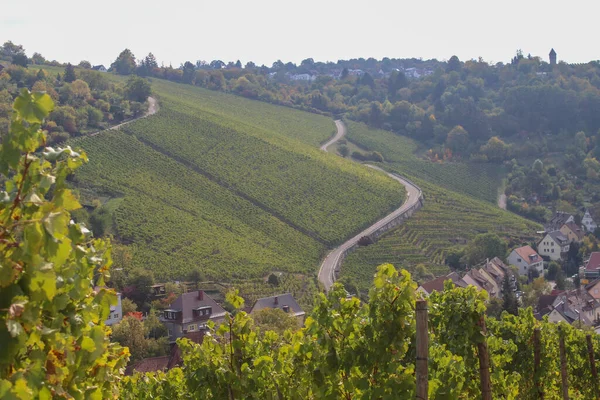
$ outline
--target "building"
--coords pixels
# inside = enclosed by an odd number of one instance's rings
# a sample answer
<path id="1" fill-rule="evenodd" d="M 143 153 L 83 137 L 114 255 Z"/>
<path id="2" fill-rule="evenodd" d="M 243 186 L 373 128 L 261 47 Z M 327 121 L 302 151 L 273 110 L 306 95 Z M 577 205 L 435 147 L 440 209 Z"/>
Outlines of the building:
<path id="1" fill-rule="evenodd" d="M 589 211 L 589 210 L 586 209 L 585 213 L 582 219 L 582 223 L 585 228 L 588 232 L 593 232 L 599 227 L 593 219 Z"/>
<path id="2" fill-rule="evenodd" d="M 107 72 L 107 70 L 104 65 L 96 65 L 98 66 L 93 66 L 92 69 L 96 71 L 103 72 Z"/>
<path id="3" fill-rule="evenodd" d="M 600 300 L 600 278 L 599 278 L 590 282 L 584 286 L 585 290 L 589 293 L 590 296 L 597 300 Z"/>
<path id="4" fill-rule="evenodd" d="M 600 277 L 600 252 L 593 252 L 585 265 L 584 272 L 585 278 L 588 279 L 592 278 L 594 279 Z"/>
<path id="5" fill-rule="evenodd" d="M 540 255 L 548 257 L 552 260 L 556 261 L 561 259 L 565 256 L 569 249 L 570 244 L 570 240 L 560 231 L 555 231 L 546 234 L 542 240 L 538 244 L 538 251 Z"/>
<path id="6" fill-rule="evenodd" d="M 121 293 L 117 293 L 117 305 L 113 306 L 110 307 L 110 311 L 109 318 L 105 321 L 105 325 L 110 326 L 116 324 L 121 321 L 123 317 L 122 306 L 122 298 Z"/>
<path id="7" fill-rule="evenodd" d="M 536 251 L 529 246 L 522 246 L 524 247 L 517 248 L 512 251 L 507 259 L 508 263 L 517 267 L 520 275 L 529 275 L 530 271 L 536 270 L 539 275 L 543 275 L 543 260 Z"/>
<path id="8" fill-rule="evenodd" d="M 184 336 L 188 333 L 207 330 L 206 324 L 209 320 L 218 324 L 224 320 L 226 312 L 223 308 L 201 290 L 183 293 L 165 309 L 160 319 L 164 323 L 168 330 L 170 343 L 174 343 L 179 338 Z"/>
<path id="9" fill-rule="evenodd" d="M 290 293 L 283 294 L 274 296 L 258 299 L 254 304 L 249 314 L 255 313 L 261 310 L 269 308 L 278 308 L 287 313 L 294 316 L 299 320 L 300 324 L 304 324 L 305 313 Z"/>
<path id="10" fill-rule="evenodd" d="M 594 326 L 600 318 L 600 302 L 592 296 L 585 290 L 575 289 L 558 294 L 551 306 L 552 310 L 548 315 L 551 322 L 558 322 L 563 321 L 571 324 L 577 320 L 586 325 Z"/>
<path id="11" fill-rule="evenodd" d="M 557 63 L 557 54 L 553 48 L 552 48 L 549 54 L 549 57 L 550 65 L 556 65 Z"/>
<path id="12" fill-rule="evenodd" d="M 562 232 L 564 236 L 566 236 L 570 243 L 575 242 L 581 242 L 585 236 L 584 230 L 573 222 L 570 222 L 565 224 L 561 227 L 560 232 Z"/>
<path id="13" fill-rule="evenodd" d="M 575 222 L 573 215 L 565 212 L 560 211 L 556 211 L 552 218 L 544 227 L 546 232 L 551 232 L 555 231 L 560 230 L 561 227 L 567 223 L 571 222 Z"/>

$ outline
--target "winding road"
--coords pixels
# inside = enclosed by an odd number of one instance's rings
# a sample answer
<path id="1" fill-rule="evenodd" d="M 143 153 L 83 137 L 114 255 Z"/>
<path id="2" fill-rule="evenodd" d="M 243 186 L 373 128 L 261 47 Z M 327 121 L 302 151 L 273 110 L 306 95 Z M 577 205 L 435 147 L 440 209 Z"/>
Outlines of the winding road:
<path id="1" fill-rule="evenodd" d="M 318 278 L 323 285 L 328 292 L 335 281 L 335 269 L 338 264 L 347 251 L 356 245 L 361 237 L 371 235 L 404 213 L 416 204 L 420 200 L 421 194 L 421 190 L 412 183 L 397 175 L 389 173 L 378 167 L 366 164 L 367 166 L 387 174 L 391 178 L 399 182 L 406 188 L 407 194 L 405 202 L 397 209 L 358 234 L 345 242 L 330 252 L 323 261 L 320 267 Z M 335 120 L 337 132 L 335 136 L 322 146 L 320 149 L 326 152 L 328 147 L 342 138 L 346 133 L 346 128 L 341 120 Z"/>
<path id="2" fill-rule="evenodd" d="M 159 109 L 157 100 L 152 97 L 148 97 L 148 101 L 149 105 L 148 110 L 142 116 L 130 119 L 117 125 L 115 125 L 106 129 L 95 132 L 88 135 L 90 136 L 95 136 L 103 132 L 111 130 L 118 130 L 120 127 L 145 117 L 155 114 Z"/>

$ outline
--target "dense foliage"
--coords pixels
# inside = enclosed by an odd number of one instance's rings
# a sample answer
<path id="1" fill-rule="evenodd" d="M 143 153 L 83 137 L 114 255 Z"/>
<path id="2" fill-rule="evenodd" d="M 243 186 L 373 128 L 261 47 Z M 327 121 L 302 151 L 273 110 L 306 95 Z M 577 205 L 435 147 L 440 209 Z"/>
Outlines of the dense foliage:
<path id="1" fill-rule="evenodd" d="M 0 134 L 5 134 L 8 130 L 12 101 L 23 87 L 36 91 L 44 91 L 51 97 L 56 106 L 43 124 L 43 128 L 49 132 L 48 144 L 62 143 L 71 137 L 104 129 L 123 120 L 143 114 L 147 108 L 146 100 L 150 93 L 150 85 L 143 79 L 135 77 L 126 85 L 110 80 L 101 73 L 87 69 L 75 68 L 69 64 L 60 73 L 51 73 L 47 67 L 36 68 L 12 64 L 0 70 Z"/>
<path id="2" fill-rule="evenodd" d="M 398 272 L 392 265 L 383 265 L 378 270 L 366 304 L 355 298 L 348 298 L 341 285 L 336 284 L 327 296 L 321 294 L 313 311 L 300 331 L 261 334 L 249 315 L 241 311 L 228 316 L 222 325 L 214 328 L 201 345 L 180 339 L 184 365 L 164 373 L 137 375 L 125 379 L 122 386 L 122 397 L 134 399 L 156 398 L 251 399 L 354 399 L 410 398 L 415 396 L 415 314 L 416 286 L 407 271 Z M 560 399 L 560 382 L 558 348 L 559 334 L 564 336 L 568 354 L 569 392 L 572 399 L 594 399 L 594 387 L 588 361 L 585 333 L 562 323 L 562 334 L 554 323 L 536 321 L 531 309 L 521 310 L 518 316 L 504 313 L 499 320 L 486 318 L 487 332 L 483 332 L 478 325 L 486 309 L 486 294 L 471 287 L 464 289 L 447 287 L 444 292 L 432 294 L 429 300 L 429 397 L 433 399 L 463 398 L 472 399 L 481 398 L 477 344 L 486 341 L 489 349 L 493 398 L 520 399 L 537 399 L 539 390 L 544 391 L 544 398 Z M 535 328 L 541 328 L 541 360 L 539 372 L 534 373 L 532 337 Z M 244 304 L 240 298 L 231 293 L 227 300 L 238 309 Z M 595 357 L 600 355 L 600 337 L 592 335 Z"/>
<path id="3" fill-rule="evenodd" d="M 87 156 L 68 147 L 42 149 L 46 141 L 46 134 L 41 130 L 43 119 L 52 111 L 53 102 L 49 94 L 33 93 L 23 89 L 15 100 L 10 133 L 3 135 L 0 153 L 0 171 L 2 178 L 0 215 L 0 398 L 7 399 L 55 398 L 96 399 L 110 398 L 117 394 L 120 371 L 126 363 L 128 350 L 110 342 L 104 323 L 116 298 L 115 293 L 102 287 L 111 267 L 110 248 L 106 242 L 93 238 L 86 226 L 72 222 L 69 213 L 81 206 L 67 186 L 66 177 L 88 160 Z"/>

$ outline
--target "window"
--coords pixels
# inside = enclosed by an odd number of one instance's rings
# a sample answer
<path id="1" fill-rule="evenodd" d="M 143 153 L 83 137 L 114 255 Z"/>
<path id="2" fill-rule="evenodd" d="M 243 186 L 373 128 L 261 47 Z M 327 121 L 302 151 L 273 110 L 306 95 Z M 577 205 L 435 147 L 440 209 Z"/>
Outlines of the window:
<path id="1" fill-rule="evenodd" d="M 551 252 L 554 253 L 554 249 L 551 249 Z"/>
<path id="2" fill-rule="evenodd" d="M 196 331 L 196 326 L 197 328 L 196 324 L 189 324 L 187 328 L 188 332 L 192 332 Z"/>
<path id="3" fill-rule="evenodd" d="M 168 329 L 168 332 L 169 336 L 173 336 L 173 330 L 172 329 Z"/>
<path id="4" fill-rule="evenodd" d="M 119 318 L 119 314 L 115 314 L 114 313 L 113 318 L 117 319 L 115 318 Z"/>
<path id="5" fill-rule="evenodd" d="M 521 258 L 517 258 L 517 262 L 522 262 Z"/>

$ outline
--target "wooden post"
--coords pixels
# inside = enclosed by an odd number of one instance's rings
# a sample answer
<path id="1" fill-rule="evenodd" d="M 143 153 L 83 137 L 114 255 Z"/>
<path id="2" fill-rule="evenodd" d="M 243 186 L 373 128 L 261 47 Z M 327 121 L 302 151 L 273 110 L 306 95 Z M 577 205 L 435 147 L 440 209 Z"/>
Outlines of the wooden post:
<path id="1" fill-rule="evenodd" d="M 428 400 L 428 315 L 427 300 L 417 300 L 416 303 L 416 399 L 423 400 Z"/>
<path id="2" fill-rule="evenodd" d="M 562 332 L 561 326 L 559 324 L 558 329 L 559 337 L 559 341 L 560 363 L 561 363 L 560 367 L 561 371 L 562 389 L 563 400 L 569 400 L 568 389 L 568 385 L 567 364 L 565 346 L 564 336 Z"/>
<path id="3" fill-rule="evenodd" d="M 484 336 L 483 342 L 477 344 L 478 349 L 478 353 L 480 372 L 480 381 L 482 396 L 482 400 L 492 400 L 491 384 L 490 373 L 489 356 L 486 338 L 485 337 L 486 333 L 486 329 L 484 315 L 481 316 L 477 324 L 481 331 Z"/>
<path id="4" fill-rule="evenodd" d="M 539 399 L 544 400 L 544 394 L 541 386 L 539 374 L 541 361 L 541 353 L 540 332 L 540 328 L 535 328 L 533 336 L 534 348 L 534 380 L 538 397 Z"/>
<path id="5" fill-rule="evenodd" d="M 591 371 L 592 375 L 592 383 L 594 388 L 594 392 L 596 399 L 600 399 L 600 393 L 598 387 L 598 376 L 596 367 L 595 363 L 595 359 L 591 335 L 587 334 L 586 337 L 588 351 Z"/>

